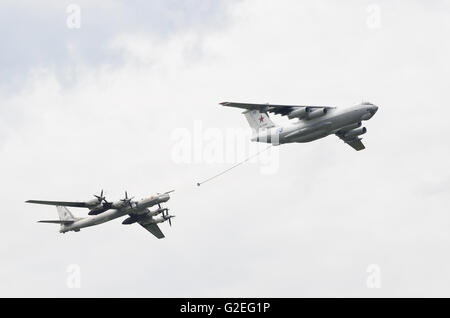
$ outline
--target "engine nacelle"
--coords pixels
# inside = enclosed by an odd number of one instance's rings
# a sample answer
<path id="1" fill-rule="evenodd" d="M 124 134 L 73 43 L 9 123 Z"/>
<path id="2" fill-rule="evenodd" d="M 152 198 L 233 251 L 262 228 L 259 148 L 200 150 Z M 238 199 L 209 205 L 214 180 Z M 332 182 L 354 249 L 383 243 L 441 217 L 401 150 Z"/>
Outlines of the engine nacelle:
<path id="1" fill-rule="evenodd" d="M 355 137 L 366 133 L 367 131 L 368 130 L 364 127 L 362 127 L 360 128 L 354 129 L 349 131 L 344 134 L 344 138 L 346 138 Z"/>
<path id="2" fill-rule="evenodd" d="M 307 114 L 307 119 L 312 119 L 320 117 L 326 114 L 329 111 L 325 108 L 320 108 L 322 109 L 317 109 L 312 111 Z"/>
<path id="3" fill-rule="evenodd" d="M 348 131 L 358 128 L 362 126 L 362 123 L 360 122 L 353 124 L 346 126 L 345 126 L 340 129 L 340 131 Z"/>
<path id="4" fill-rule="evenodd" d="M 154 211 L 150 211 L 147 215 L 152 216 L 156 216 L 164 212 L 168 212 L 168 209 L 166 208 L 158 208 L 158 209 Z"/>
<path id="5" fill-rule="evenodd" d="M 101 201 L 100 203 L 98 199 L 95 199 L 85 202 L 85 206 L 91 209 L 93 209 L 98 208 L 102 206 Z"/>
<path id="6" fill-rule="evenodd" d="M 309 107 L 302 107 L 296 110 L 295 110 L 288 114 L 288 118 L 290 119 L 297 118 L 301 119 L 307 117 L 308 113 L 312 111 L 311 110 Z"/>
<path id="7" fill-rule="evenodd" d="M 165 222 L 167 219 L 161 216 L 159 217 L 157 217 L 153 219 L 156 224 Z"/>

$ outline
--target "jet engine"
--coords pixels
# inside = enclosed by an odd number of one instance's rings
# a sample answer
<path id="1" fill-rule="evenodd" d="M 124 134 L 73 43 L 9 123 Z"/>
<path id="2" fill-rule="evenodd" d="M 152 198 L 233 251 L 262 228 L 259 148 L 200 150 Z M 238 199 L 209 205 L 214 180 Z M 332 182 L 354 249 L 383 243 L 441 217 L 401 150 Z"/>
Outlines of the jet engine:
<path id="1" fill-rule="evenodd" d="M 341 132 L 345 132 L 358 128 L 362 126 L 362 123 L 360 122 L 346 126 L 342 127 L 340 130 Z"/>
<path id="2" fill-rule="evenodd" d="M 329 111 L 325 108 L 321 108 L 312 111 L 307 114 L 307 119 L 312 119 L 320 117 L 326 114 Z"/>
<path id="3" fill-rule="evenodd" d="M 289 113 L 288 116 L 289 119 L 297 118 L 301 119 L 307 117 L 308 113 L 312 111 L 311 110 L 309 107 L 301 107 Z"/>
<path id="4" fill-rule="evenodd" d="M 357 128 L 349 131 L 344 134 L 344 138 L 349 138 L 358 136 L 366 133 L 367 131 L 368 130 L 364 127 L 360 127 L 362 128 Z"/>

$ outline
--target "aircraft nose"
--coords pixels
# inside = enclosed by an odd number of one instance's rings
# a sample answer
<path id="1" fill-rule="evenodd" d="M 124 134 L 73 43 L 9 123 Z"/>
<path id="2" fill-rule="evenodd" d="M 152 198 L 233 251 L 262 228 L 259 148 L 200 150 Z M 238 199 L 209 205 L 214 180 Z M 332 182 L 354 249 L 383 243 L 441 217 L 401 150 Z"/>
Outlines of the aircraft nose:
<path id="1" fill-rule="evenodd" d="M 371 109 L 371 112 L 373 116 L 377 111 L 378 109 L 378 106 L 373 105 Z"/>

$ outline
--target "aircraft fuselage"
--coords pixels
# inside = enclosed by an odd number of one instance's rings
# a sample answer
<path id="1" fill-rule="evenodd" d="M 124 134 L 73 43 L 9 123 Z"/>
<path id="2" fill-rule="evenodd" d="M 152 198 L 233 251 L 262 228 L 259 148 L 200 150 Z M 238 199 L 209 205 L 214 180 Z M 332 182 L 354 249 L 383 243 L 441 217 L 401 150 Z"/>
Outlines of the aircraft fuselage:
<path id="1" fill-rule="evenodd" d="M 160 195 L 154 196 L 141 200 L 142 201 L 133 202 L 131 206 L 126 206 L 122 208 L 118 209 L 113 209 L 109 210 L 97 215 L 85 218 L 81 218 L 70 224 L 62 225 L 60 230 L 61 234 L 69 231 L 78 231 L 82 228 L 98 225 L 123 216 L 130 214 L 136 215 L 148 213 L 148 208 L 149 208 L 160 203 L 167 202 L 170 198 L 169 194 L 164 194 Z"/>
<path id="2" fill-rule="evenodd" d="M 371 104 L 360 104 L 352 107 L 343 109 L 337 108 L 330 109 L 327 113 L 320 117 L 309 120 L 301 120 L 286 126 L 277 126 L 267 129 L 260 130 L 253 136 L 252 141 L 265 142 L 275 144 L 273 145 L 296 142 L 303 143 L 308 142 L 322 138 L 346 128 L 356 128 L 361 126 L 361 121 L 368 120 L 376 113 L 378 107 Z"/>

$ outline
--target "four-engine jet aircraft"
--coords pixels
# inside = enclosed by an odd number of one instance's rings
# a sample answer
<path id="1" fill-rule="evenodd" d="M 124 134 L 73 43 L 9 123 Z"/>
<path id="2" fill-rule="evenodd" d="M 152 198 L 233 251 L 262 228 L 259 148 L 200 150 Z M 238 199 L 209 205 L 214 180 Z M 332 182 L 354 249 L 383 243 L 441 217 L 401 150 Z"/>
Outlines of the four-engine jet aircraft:
<path id="1" fill-rule="evenodd" d="M 83 202 L 47 201 L 33 200 L 25 201 L 28 203 L 51 205 L 56 206 L 59 216 L 59 220 L 44 220 L 38 222 L 45 223 L 61 224 L 60 232 L 63 233 L 70 231 L 78 232 L 82 228 L 98 225 L 126 215 L 130 216 L 121 223 L 127 225 L 129 224 L 138 223 L 154 235 L 159 239 L 164 238 L 164 236 L 157 224 L 168 221 L 171 226 L 171 218 L 176 217 L 168 214 L 168 208 L 161 208 L 161 203 L 167 202 L 170 198 L 171 191 L 146 198 L 139 201 L 133 201 L 133 198 L 128 198 L 127 192 L 125 192 L 125 198 L 117 202 L 111 203 L 107 202 L 103 196 L 103 192 L 92 201 Z M 74 217 L 67 207 L 81 207 L 90 209 L 90 217 L 82 218 Z M 148 208 L 158 205 L 158 209 L 152 211 Z M 100 203 L 104 200 L 104 204 Z"/>
<path id="2" fill-rule="evenodd" d="M 365 102 L 349 108 L 339 109 L 335 107 L 325 106 L 305 106 L 240 103 L 230 102 L 224 102 L 220 105 L 246 109 L 243 113 L 247 120 L 253 131 L 252 141 L 264 142 L 271 143 L 275 145 L 296 142 L 300 143 L 313 141 L 327 136 L 331 134 L 335 134 L 345 142 L 358 151 L 366 148 L 362 142 L 360 136 L 366 133 L 367 129 L 363 127 L 361 121 L 368 120 L 378 111 L 378 106 Z M 299 119 L 295 122 L 291 122 L 288 126 L 278 126 L 274 124 L 268 116 L 268 112 L 284 116 L 288 116 L 289 119 Z"/>

